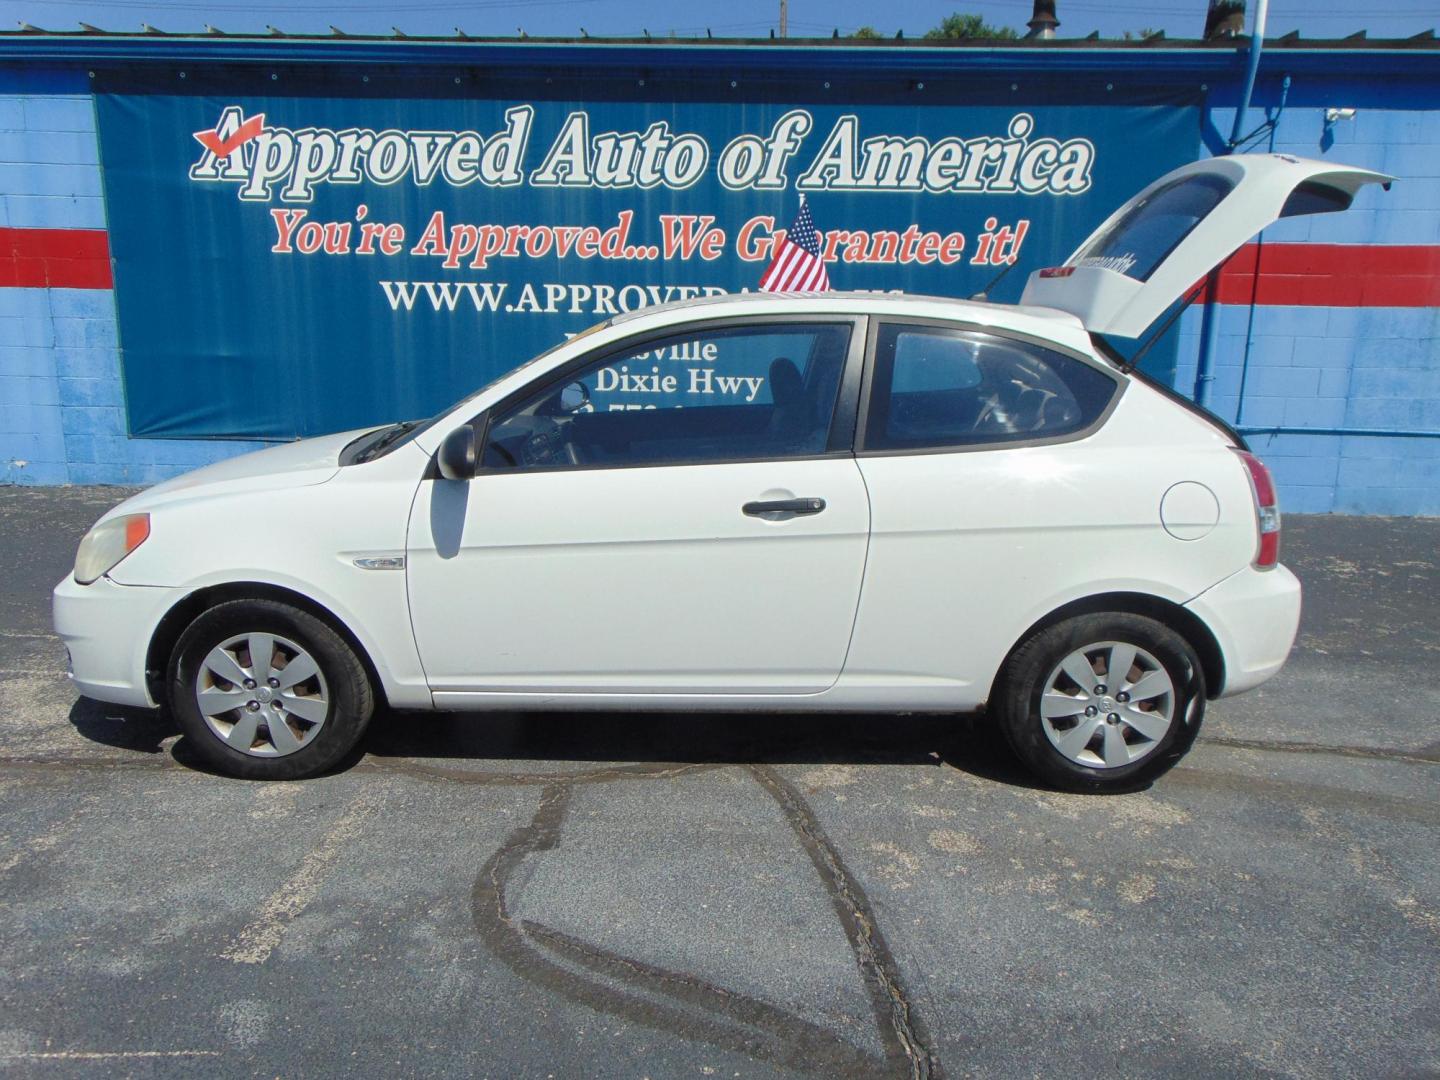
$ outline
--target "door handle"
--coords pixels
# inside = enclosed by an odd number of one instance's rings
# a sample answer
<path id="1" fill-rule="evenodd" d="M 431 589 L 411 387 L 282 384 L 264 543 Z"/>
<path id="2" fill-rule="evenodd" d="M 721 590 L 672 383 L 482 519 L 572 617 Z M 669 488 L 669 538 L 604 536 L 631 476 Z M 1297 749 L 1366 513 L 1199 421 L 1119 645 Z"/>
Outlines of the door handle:
<path id="1" fill-rule="evenodd" d="M 808 515 L 820 513 L 826 508 L 826 501 L 822 498 L 796 498 L 791 499 L 748 502 L 742 506 L 742 512 L 748 516 L 764 516 L 770 514 Z"/>

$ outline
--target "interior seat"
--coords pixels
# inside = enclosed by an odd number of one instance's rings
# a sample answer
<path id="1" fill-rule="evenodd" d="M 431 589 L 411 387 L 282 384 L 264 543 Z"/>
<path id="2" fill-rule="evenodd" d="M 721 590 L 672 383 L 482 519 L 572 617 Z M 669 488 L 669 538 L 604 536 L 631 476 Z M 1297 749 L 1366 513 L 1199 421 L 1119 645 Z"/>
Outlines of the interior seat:
<path id="1" fill-rule="evenodd" d="M 804 381 L 797 366 L 789 358 L 779 357 L 770 362 L 769 375 L 772 409 L 767 429 L 767 435 L 772 443 L 790 447 L 802 440 L 809 434 L 811 416 Z"/>

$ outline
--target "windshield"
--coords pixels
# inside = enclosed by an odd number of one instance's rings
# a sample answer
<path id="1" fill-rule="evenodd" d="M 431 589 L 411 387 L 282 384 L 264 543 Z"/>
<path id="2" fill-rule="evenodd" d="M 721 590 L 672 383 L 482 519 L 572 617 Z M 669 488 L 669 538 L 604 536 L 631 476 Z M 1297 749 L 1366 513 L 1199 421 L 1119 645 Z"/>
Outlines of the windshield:
<path id="1" fill-rule="evenodd" d="M 532 367 L 559 349 L 609 326 L 613 320 L 607 319 L 577 334 L 569 336 L 517 367 L 506 371 L 430 417 L 422 420 L 403 421 L 365 434 L 348 444 L 341 453 L 340 465 L 360 464 L 383 457 L 427 431 L 445 417 L 486 392 L 500 381 Z"/>

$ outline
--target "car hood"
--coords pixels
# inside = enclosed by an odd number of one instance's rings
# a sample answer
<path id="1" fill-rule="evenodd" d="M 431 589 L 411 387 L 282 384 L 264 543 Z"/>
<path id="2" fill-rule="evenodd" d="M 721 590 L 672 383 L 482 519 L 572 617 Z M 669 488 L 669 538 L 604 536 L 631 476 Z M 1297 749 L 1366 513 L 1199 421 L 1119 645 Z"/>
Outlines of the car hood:
<path id="1" fill-rule="evenodd" d="M 292 442 L 245 454 L 194 470 L 155 485 L 117 507 L 114 512 L 131 512 L 183 498 L 199 495 L 226 494 L 316 485 L 331 479 L 339 470 L 338 460 L 341 450 L 359 436 L 378 427 L 370 427 Z"/>

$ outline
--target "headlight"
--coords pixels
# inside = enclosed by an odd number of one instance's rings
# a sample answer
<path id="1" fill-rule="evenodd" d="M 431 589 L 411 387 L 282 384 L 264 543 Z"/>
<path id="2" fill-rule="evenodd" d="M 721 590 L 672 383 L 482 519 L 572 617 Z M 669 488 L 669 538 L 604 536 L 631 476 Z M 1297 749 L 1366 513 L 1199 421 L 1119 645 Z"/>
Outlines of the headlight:
<path id="1" fill-rule="evenodd" d="M 121 516 L 104 521 L 90 530 L 81 541 L 76 557 L 74 571 L 76 582 L 87 586 L 109 571 L 147 539 L 150 533 L 150 521 L 148 512 Z"/>

